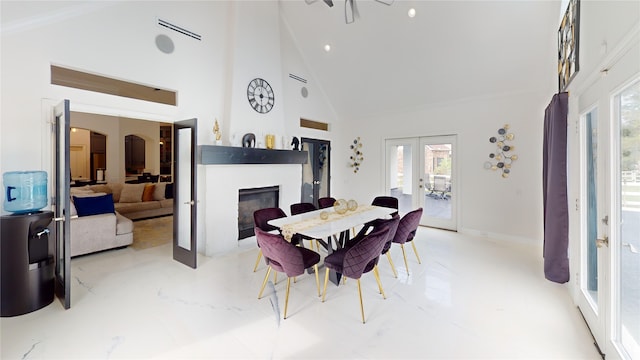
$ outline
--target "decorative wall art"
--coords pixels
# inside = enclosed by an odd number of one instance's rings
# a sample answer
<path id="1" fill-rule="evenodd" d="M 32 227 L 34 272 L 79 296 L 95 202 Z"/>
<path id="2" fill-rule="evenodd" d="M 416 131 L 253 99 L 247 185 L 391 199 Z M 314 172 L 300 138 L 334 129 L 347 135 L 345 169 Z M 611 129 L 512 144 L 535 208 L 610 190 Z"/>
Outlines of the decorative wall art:
<path id="1" fill-rule="evenodd" d="M 217 118 L 216 118 L 214 123 L 213 132 L 215 139 L 215 144 L 217 145 L 221 145 L 221 137 L 222 135 L 219 126 Z"/>
<path id="2" fill-rule="evenodd" d="M 580 4 L 579 0 L 570 0 L 566 11 L 562 19 L 560 27 L 558 31 L 558 70 L 559 92 L 565 91 L 568 85 L 578 71 L 579 67 L 579 16 Z"/>
<path id="3" fill-rule="evenodd" d="M 362 148 L 362 144 L 360 140 L 360 137 L 357 137 L 357 138 L 353 140 L 353 144 L 350 146 L 354 154 L 350 156 L 351 167 L 352 167 L 355 174 L 359 171 L 359 168 L 364 160 L 363 155 L 361 148 Z"/>
<path id="4" fill-rule="evenodd" d="M 515 148 L 515 146 L 511 144 L 515 137 L 514 133 L 509 133 L 509 124 L 506 124 L 501 128 L 497 130 L 498 136 L 494 136 L 490 137 L 489 142 L 495 144 L 497 149 L 493 152 L 489 154 L 490 161 L 486 161 L 484 165 L 485 169 L 491 170 L 495 171 L 499 169 L 502 171 L 502 177 L 507 178 L 511 172 L 512 162 L 518 159 L 517 155 L 512 153 Z"/>

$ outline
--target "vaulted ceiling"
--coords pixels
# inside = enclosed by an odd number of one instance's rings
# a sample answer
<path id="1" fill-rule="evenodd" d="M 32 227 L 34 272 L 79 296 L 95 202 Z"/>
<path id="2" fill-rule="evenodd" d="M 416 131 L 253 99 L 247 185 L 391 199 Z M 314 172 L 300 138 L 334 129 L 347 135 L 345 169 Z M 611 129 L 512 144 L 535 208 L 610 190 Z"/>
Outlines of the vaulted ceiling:
<path id="1" fill-rule="evenodd" d="M 345 24 L 345 1 L 335 0 L 332 9 L 321 0 L 308 4 L 304 1 L 281 1 L 281 14 L 314 78 L 325 91 L 338 115 L 343 118 L 362 117 L 373 114 L 409 111 L 436 104 L 523 91 L 551 90 L 555 80 L 556 39 L 561 1 L 407 1 L 397 0 L 390 6 L 371 0 L 355 0 L 360 17 L 350 24 Z M 408 15 L 409 8 L 415 8 L 417 15 L 411 19 Z M 332 47 L 329 52 L 324 51 L 325 43 Z"/>

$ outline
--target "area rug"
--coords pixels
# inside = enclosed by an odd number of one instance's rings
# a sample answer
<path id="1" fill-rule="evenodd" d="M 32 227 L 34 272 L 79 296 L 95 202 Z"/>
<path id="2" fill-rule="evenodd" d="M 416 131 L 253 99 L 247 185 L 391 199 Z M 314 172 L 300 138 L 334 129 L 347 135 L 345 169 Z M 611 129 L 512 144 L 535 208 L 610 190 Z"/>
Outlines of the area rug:
<path id="1" fill-rule="evenodd" d="M 133 243 L 131 247 L 137 250 L 145 249 L 170 243 L 173 241 L 173 216 L 164 216 L 164 217 L 135 221 L 134 220 L 133 239 Z"/>

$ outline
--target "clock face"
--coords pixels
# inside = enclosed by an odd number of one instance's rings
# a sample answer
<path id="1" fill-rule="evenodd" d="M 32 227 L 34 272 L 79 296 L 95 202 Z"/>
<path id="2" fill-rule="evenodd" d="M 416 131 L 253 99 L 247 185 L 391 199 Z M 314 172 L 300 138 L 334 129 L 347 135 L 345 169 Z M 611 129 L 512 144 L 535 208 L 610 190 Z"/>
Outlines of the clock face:
<path id="1" fill-rule="evenodd" d="M 254 110 L 260 113 L 268 113 L 273 108 L 274 104 L 274 94 L 273 90 L 267 81 L 260 78 L 254 78 L 249 84 L 247 90 L 247 94 L 248 100 L 250 104 Z"/>

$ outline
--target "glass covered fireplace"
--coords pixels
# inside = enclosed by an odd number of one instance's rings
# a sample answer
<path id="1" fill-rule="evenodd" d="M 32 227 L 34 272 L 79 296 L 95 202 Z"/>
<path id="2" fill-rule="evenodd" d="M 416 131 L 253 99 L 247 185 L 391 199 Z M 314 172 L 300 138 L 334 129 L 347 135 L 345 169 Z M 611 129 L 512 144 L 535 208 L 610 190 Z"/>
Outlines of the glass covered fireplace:
<path id="1" fill-rule="evenodd" d="M 279 186 L 270 186 L 267 187 L 239 189 L 238 194 L 238 240 L 253 236 L 254 236 L 254 222 L 253 215 L 254 211 L 264 208 L 273 207 L 279 207 Z"/>

